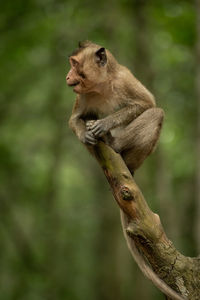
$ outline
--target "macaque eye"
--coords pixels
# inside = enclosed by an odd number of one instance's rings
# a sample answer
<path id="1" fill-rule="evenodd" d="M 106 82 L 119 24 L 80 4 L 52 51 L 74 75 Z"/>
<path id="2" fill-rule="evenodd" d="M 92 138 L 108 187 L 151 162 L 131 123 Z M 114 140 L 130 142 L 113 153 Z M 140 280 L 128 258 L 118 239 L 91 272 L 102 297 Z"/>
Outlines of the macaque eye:
<path id="1" fill-rule="evenodd" d="M 80 63 L 78 61 L 73 58 L 70 58 L 71 63 L 73 67 L 75 67 Z"/>
<path id="2" fill-rule="evenodd" d="M 79 73 L 80 77 L 82 77 L 84 80 L 86 78 L 85 74 L 82 72 Z"/>

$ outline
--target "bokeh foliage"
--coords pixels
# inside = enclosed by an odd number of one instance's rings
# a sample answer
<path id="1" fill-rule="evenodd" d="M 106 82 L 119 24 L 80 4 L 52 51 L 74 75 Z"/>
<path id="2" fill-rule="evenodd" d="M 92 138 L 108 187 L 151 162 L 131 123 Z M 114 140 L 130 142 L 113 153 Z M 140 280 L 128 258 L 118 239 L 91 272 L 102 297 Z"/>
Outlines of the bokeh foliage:
<path id="1" fill-rule="evenodd" d="M 67 124 L 76 95 L 65 84 L 65 76 L 69 67 L 68 56 L 77 45 L 79 40 L 89 39 L 110 49 L 121 63 L 126 65 L 155 93 L 158 106 L 165 108 L 166 117 L 159 148 L 145 163 L 136 176 L 138 182 L 149 204 L 153 210 L 159 213 L 168 234 L 178 248 L 186 255 L 196 255 L 197 250 L 193 233 L 195 229 L 195 206 L 196 142 L 197 104 L 195 93 L 195 48 L 196 38 L 195 27 L 196 13 L 193 1 L 159 1 L 103 0 L 99 2 L 88 0 L 9 0 L 1 2 L 0 19 L 0 133 L 0 267 L 0 299 L 7 300 L 18 299 L 22 300 L 65 299 L 71 300 L 158 299 L 162 299 L 160 293 L 140 274 L 127 249 L 121 231 L 117 206 L 114 202 L 106 181 L 96 163 L 70 131 Z"/>

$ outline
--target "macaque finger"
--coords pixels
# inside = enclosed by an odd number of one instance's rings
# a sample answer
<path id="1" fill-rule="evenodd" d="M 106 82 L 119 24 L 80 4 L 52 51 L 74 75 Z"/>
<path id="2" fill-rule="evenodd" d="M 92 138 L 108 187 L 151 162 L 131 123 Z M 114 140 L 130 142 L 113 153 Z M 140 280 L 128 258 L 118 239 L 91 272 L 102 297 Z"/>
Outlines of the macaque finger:
<path id="1" fill-rule="evenodd" d="M 96 121 L 94 120 L 90 120 L 86 122 L 86 128 L 88 131 L 91 130 L 92 127 Z"/>
<path id="2" fill-rule="evenodd" d="M 91 128 L 92 133 L 95 134 L 98 132 L 102 131 L 102 125 L 100 124 L 94 124 Z"/>
<path id="3" fill-rule="evenodd" d="M 103 136 L 106 132 L 106 131 L 103 126 L 102 124 L 96 124 L 98 125 L 94 127 L 93 125 L 93 129 L 92 127 L 91 131 L 94 135 L 95 137 L 99 137 Z"/>
<path id="4" fill-rule="evenodd" d="M 98 137 L 96 136 L 101 137 L 105 135 L 105 132 L 103 131 L 99 131 L 101 132 L 97 132 L 95 135 L 95 137 Z"/>
<path id="5" fill-rule="evenodd" d="M 103 135 L 104 133 L 104 131 L 100 128 L 101 129 L 96 130 L 98 131 L 92 132 L 93 133 L 95 137 L 99 137 Z"/>
<path id="6" fill-rule="evenodd" d="M 93 146 L 97 144 L 97 141 L 92 141 L 94 142 L 90 141 L 89 143 L 89 140 L 86 144 L 90 145 L 94 145 Z"/>
<path id="7" fill-rule="evenodd" d="M 92 127 L 88 124 L 86 124 L 86 128 L 88 132 L 91 128 Z"/>
<path id="8" fill-rule="evenodd" d="M 85 142 L 89 144 L 93 144 L 93 145 L 97 143 L 97 139 L 93 136 L 94 135 L 89 132 L 88 131 L 85 135 Z"/>
<path id="9" fill-rule="evenodd" d="M 96 141 L 96 139 L 91 137 L 86 137 L 85 141 L 86 139 L 86 143 L 95 143 Z"/>

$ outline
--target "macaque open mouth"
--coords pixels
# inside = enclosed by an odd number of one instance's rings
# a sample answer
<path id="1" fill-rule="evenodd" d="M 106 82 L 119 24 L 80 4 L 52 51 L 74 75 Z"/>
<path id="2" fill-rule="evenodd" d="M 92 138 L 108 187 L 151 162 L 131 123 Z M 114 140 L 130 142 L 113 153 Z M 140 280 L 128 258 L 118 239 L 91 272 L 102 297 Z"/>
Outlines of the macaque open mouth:
<path id="1" fill-rule="evenodd" d="M 80 82 L 74 82 L 76 83 L 68 84 L 68 85 L 73 87 L 77 86 Z"/>

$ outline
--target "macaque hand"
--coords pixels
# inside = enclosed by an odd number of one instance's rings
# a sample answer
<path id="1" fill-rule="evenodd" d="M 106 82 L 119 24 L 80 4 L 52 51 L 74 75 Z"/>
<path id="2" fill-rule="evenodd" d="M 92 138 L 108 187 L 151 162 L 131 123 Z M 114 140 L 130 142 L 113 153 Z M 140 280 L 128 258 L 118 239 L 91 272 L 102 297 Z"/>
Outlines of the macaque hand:
<path id="1" fill-rule="evenodd" d="M 98 141 L 94 135 L 91 131 L 87 131 L 85 132 L 85 136 L 84 143 L 87 144 L 92 145 L 96 145 Z"/>
<path id="2" fill-rule="evenodd" d="M 104 119 L 100 119 L 96 121 L 95 121 L 93 125 L 92 125 L 90 129 L 94 136 L 97 137 L 101 137 L 106 134 L 109 130 L 108 126 L 107 125 L 107 121 L 106 123 Z"/>
<path id="3" fill-rule="evenodd" d="M 93 125 L 96 121 L 97 120 L 88 120 L 90 121 L 86 121 L 86 127 L 87 131 L 90 131 Z"/>

